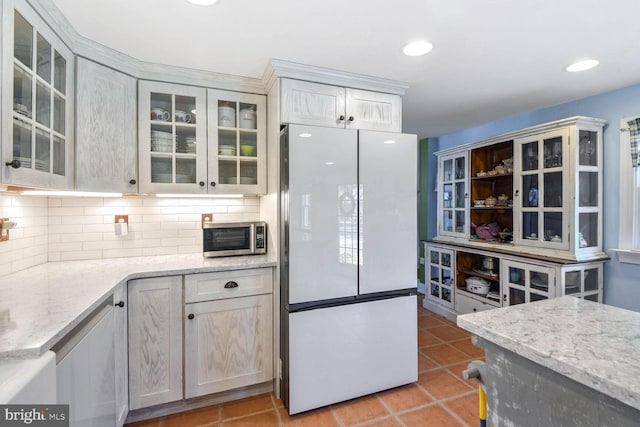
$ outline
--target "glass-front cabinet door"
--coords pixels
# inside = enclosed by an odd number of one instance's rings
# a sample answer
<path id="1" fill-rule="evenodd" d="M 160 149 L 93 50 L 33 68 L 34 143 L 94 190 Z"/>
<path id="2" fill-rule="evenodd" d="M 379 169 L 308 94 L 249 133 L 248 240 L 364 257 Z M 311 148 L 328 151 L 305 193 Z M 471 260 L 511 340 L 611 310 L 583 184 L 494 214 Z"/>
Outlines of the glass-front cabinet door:
<path id="1" fill-rule="evenodd" d="M 514 207 L 516 220 L 514 220 L 514 241 L 518 244 L 564 250 L 569 249 L 569 192 L 570 180 L 569 132 L 566 128 L 555 131 L 514 140 L 515 153 L 514 170 L 515 182 Z"/>
<path id="2" fill-rule="evenodd" d="M 575 205 L 576 227 L 572 234 L 575 253 L 579 255 L 597 252 L 602 248 L 602 220 L 600 216 L 602 211 L 602 187 L 603 183 L 602 170 L 602 132 L 600 127 L 585 127 L 576 127 L 577 139 L 577 145 L 574 156 L 577 172 L 577 178 L 574 183 L 575 199 Z"/>
<path id="3" fill-rule="evenodd" d="M 208 166 L 210 185 L 209 191 L 249 194 L 264 194 L 266 190 L 266 100 L 264 96 L 209 89 L 207 93 L 208 99 L 208 139 L 209 143 Z"/>
<path id="4" fill-rule="evenodd" d="M 206 90 L 201 88 L 145 81 L 141 81 L 138 88 L 139 96 L 139 159 L 140 191 L 144 193 L 206 193 L 209 186 L 207 175 L 206 96 Z"/>
<path id="5" fill-rule="evenodd" d="M 428 266 L 426 270 L 427 278 L 427 298 L 441 305 L 448 307 L 453 308 L 454 304 L 454 294 L 453 289 L 455 289 L 454 279 L 455 277 L 454 273 L 455 269 L 454 264 L 454 254 L 452 250 L 445 249 L 435 246 L 428 246 L 427 255 Z"/>
<path id="6" fill-rule="evenodd" d="M 503 306 L 513 305 L 532 302 L 552 298 L 556 296 L 555 287 L 555 269 L 552 267 L 539 266 L 522 262 L 509 260 L 502 260 L 501 267 L 501 272 L 503 299 Z"/>
<path id="7" fill-rule="evenodd" d="M 561 279 L 559 283 L 558 295 L 569 295 L 597 302 L 602 302 L 602 290 L 603 268 L 603 262 L 598 262 L 577 264 L 564 266 L 561 271 Z"/>
<path id="8" fill-rule="evenodd" d="M 7 183 L 48 188 L 73 189 L 74 172 L 73 167 L 73 106 L 74 92 L 73 77 L 74 61 L 72 53 L 39 16 L 24 2 L 19 0 L 3 2 L 4 25 L 3 32 L 3 123 L 2 127 L 3 181 Z"/>
<path id="9" fill-rule="evenodd" d="M 468 179 L 468 172 L 467 151 L 463 153 L 441 157 L 439 167 L 438 209 L 439 215 L 438 221 L 439 225 L 439 235 L 457 237 L 467 237 L 469 226 L 468 222 L 469 212 Z"/>

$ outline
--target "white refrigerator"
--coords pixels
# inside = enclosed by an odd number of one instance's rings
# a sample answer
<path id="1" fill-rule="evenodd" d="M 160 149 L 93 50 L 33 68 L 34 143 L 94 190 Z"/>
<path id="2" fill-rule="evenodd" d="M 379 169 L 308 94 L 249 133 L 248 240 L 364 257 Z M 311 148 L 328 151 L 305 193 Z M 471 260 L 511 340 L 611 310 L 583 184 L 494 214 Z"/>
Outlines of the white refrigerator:
<path id="1" fill-rule="evenodd" d="M 282 397 L 290 415 L 417 381 L 417 161 L 417 139 L 415 135 L 295 125 L 287 125 L 282 132 L 281 179 L 282 221 L 281 315 Z"/>

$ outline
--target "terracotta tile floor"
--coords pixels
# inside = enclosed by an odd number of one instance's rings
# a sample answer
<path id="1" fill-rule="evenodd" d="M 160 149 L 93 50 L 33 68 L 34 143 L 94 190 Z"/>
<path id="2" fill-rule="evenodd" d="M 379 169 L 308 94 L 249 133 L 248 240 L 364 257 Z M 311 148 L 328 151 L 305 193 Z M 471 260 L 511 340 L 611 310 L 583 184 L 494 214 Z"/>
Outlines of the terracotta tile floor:
<path id="1" fill-rule="evenodd" d="M 475 382 L 462 380 L 461 373 L 470 360 L 483 358 L 484 352 L 471 344 L 469 334 L 451 322 L 424 309 L 420 300 L 418 308 L 418 360 L 419 378 L 416 383 L 377 393 L 293 416 L 289 416 L 281 401 L 272 394 L 267 394 L 128 425 L 128 427 L 192 427 L 202 426 L 231 427 L 287 426 L 304 427 L 401 427 L 427 427 L 478 426 L 477 386 Z"/>

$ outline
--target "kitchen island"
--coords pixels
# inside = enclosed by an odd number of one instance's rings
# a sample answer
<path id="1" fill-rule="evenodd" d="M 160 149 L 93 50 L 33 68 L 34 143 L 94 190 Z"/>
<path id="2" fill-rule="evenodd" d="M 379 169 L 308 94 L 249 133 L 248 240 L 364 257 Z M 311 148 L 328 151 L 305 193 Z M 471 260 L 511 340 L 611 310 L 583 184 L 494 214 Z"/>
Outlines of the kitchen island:
<path id="1" fill-rule="evenodd" d="M 640 317 L 639 313 L 568 296 L 460 316 L 456 323 L 473 334 L 473 343 L 486 350 L 486 365 L 480 379 L 487 391 L 487 425 L 514 426 L 536 425 L 559 426 L 639 426 L 640 420 Z"/>

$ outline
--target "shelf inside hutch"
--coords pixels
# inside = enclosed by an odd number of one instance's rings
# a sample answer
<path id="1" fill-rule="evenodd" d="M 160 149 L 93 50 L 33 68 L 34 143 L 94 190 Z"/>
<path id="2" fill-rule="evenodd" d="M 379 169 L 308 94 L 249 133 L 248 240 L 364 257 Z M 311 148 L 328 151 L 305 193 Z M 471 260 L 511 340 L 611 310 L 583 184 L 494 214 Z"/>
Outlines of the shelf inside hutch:
<path id="1" fill-rule="evenodd" d="M 513 142 L 511 140 L 471 150 L 470 163 L 471 170 L 470 191 L 471 196 L 470 211 L 470 237 L 475 239 L 476 235 L 474 225 L 497 223 L 501 231 L 507 229 L 513 232 Z M 477 205 L 475 201 L 484 201 L 491 196 L 496 198 L 496 206 Z M 501 195 L 504 200 L 497 200 Z"/>
<path id="2" fill-rule="evenodd" d="M 456 254 L 456 292 L 460 293 L 494 306 L 501 307 L 500 296 L 500 275 L 499 258 L 486 256 L 468 252 L 458 251 Z M 475 277 L 484 279 L 490 283 L 490 294 L 496 295 L 498 299 L 494 298 L 490 298 L 486 295 L 478 294 L 466 290 L 466 279 L 470 277 Z M 485 258 L 491 259 L 491 263 L 494 267 L 490 270 L 484 268 L 485 264 Z"/>

